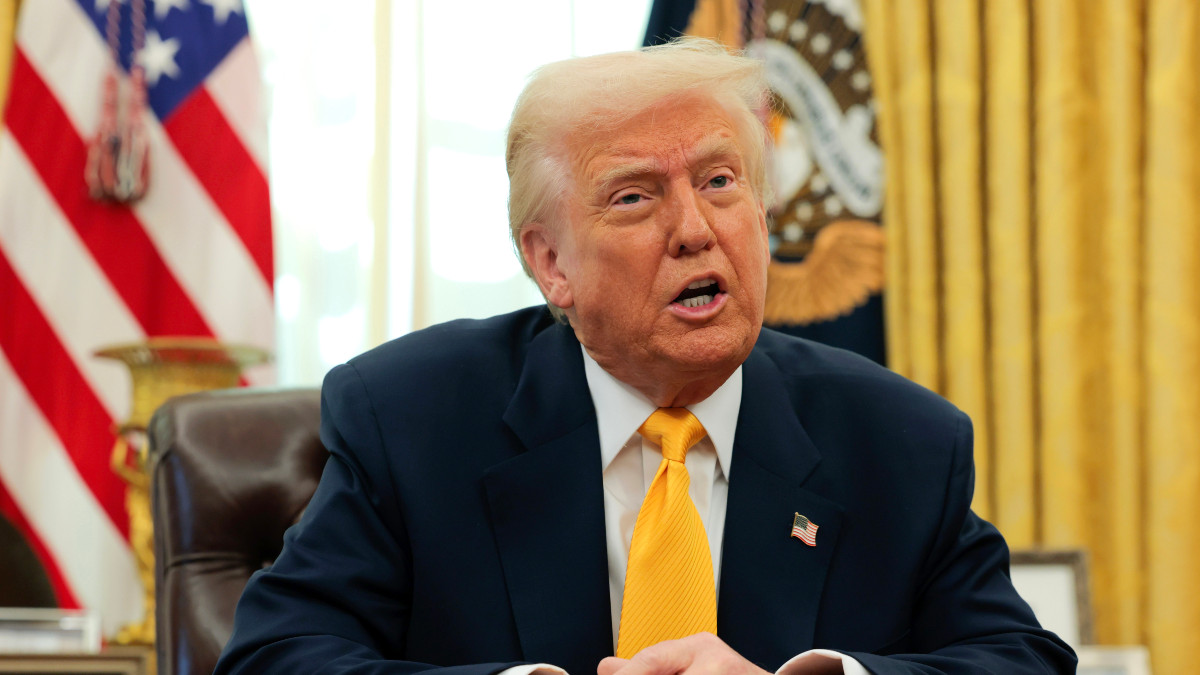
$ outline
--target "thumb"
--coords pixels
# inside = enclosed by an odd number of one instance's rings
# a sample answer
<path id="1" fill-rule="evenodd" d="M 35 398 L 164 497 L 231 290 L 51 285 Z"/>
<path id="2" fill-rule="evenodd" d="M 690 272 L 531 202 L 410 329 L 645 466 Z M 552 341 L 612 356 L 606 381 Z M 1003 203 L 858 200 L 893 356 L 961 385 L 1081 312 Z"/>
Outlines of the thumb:
<path id="1" fill-rule="evenodd" d="M 616 657 L 606 657 L 598 664 L 597 675 L 613 675 L 629 663 L 630 660 Z"/>

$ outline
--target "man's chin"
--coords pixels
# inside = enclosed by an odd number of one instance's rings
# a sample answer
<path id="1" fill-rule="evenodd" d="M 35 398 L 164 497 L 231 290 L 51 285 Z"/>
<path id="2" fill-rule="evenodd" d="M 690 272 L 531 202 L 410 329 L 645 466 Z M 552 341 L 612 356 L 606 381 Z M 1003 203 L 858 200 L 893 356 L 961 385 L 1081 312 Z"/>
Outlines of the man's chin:
<path id="1" fill-rule="evenodd" d="M 747 358 L 757 338 L 758 331 L 723 331 L 717 326 L 690 331 L 677 339 L 660 341 L 659 352 L 665 361 L 672 363 L 680 372 L 702 373 L 707 370 L 715 375 L 723 371 L 731 372 Z"/>

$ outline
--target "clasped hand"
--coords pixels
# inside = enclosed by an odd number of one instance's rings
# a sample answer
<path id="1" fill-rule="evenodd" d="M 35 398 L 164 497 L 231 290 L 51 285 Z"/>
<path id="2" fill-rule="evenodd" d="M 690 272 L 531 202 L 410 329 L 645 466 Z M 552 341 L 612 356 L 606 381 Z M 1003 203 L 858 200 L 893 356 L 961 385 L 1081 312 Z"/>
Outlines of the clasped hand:
<path id="1" fill-rule="evenodd" d="M 608 657 L 599 662 L 597 675 L 673 675 L 677 674 L 698 675 L 709 673 L 727 675 L 770 674 L 745 659 L 715 635 L 706 632 L 675 640 L 665 641 L 644 649 L 631 659 Z"/>

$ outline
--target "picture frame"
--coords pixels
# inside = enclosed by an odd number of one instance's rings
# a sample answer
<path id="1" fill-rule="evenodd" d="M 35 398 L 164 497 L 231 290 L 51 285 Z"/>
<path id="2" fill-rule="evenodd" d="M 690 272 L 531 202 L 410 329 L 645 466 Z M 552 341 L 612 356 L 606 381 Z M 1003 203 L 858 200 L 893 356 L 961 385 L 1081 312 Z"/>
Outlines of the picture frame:
<path id="1" fill-rule="evenodd" d="M 1030 605 L 1042 626 L 1054 632 L 1074 648 L 1094 643 L 1094 638 L 1087 556 L 1083 549 L 1055 550 L 1030 549 L 1013 551 L 1011 555 L 1010 576 L 1018 592 Z"/>
<path id="2" fill-rule="evenodd" d="M 1108 646 L 1086 645 L 1076 649 L 1079 660 L 1077 674 L 1082 675 L 1151 675 L 1150 662 L 1148 649 L 1143 646 Z"/>
<path id="3" fill-rule="evenodd" d="M 100 651 L 102 641 L 100 617 L 97 613 L 80 610 L 67 610 L 51 608 L 25 608 L 1 607 L 0 612 L 0 653 L 95 653 Z"/>
<path id="4" fill-rule="evenodd" d="M 35 673 L 39 675 L 154 675 L 156 671 L 155 655 L 152 648 L 111 646 L 97 653 L 51 654 L 0 654 L 0 675 L 30 675 Z"/>

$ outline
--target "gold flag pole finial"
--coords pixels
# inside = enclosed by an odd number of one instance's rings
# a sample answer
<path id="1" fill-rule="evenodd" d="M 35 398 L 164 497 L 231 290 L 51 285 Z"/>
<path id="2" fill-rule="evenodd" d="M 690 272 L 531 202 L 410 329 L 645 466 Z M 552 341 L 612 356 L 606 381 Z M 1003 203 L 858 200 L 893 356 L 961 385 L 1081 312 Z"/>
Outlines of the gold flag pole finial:
<path id="1" fill-rule="evenodd" d="M 116 440 L 110 462 L 112 470 L 127 483 L 126 505 L 130 521 L 130 540 L 144 593 L 144 616 L 142 621 L 124 626 L 113 639 L 114 643 L 128 645 L 153 645 L 155 640 L 154 561 L 153 530 L 150 509 L 148 451 L 145 435 L 151 416 L 160 405 L 173 396 L 205 390 L 237 387 L 244 368 L 268 362 L 270 355 L 265 350 L 247 346 L 222 344 L 211 338 L 185 337 L 155 337 L 142 342 L 109 346 L 95 352 L 96 356 L 121 361 L 129 368 L 132 378 L 132 405 L 129 418 L 115 428 Z"/>

